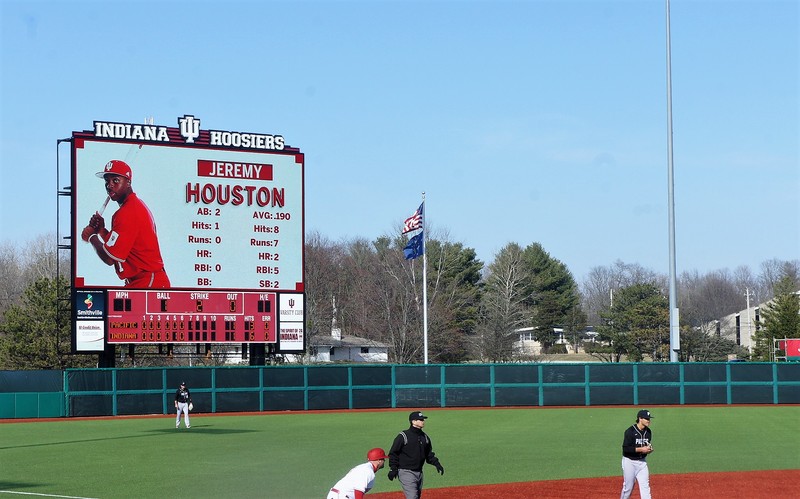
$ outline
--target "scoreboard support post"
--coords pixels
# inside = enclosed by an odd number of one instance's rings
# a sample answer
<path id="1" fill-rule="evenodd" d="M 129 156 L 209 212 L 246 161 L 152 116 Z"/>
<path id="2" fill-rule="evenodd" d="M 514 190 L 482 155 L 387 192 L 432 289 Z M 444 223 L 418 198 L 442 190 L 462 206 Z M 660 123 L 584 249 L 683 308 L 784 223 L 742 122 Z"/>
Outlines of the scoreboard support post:
<path id="1" fill-rule="evenodd" d="M 113 344 L 106 343 L 105 348 L 103 352 L 99 353 L 98 358 L 98 368 L 111 368 L 115 367 L 115 345 Z"/>
<path id="2" fill-rule="evenodd" d="M 254 366 L 261 366 L 266 365 L 266 345 L 262 343 L 251 343 L 250 348 L 249 365 Z"/>

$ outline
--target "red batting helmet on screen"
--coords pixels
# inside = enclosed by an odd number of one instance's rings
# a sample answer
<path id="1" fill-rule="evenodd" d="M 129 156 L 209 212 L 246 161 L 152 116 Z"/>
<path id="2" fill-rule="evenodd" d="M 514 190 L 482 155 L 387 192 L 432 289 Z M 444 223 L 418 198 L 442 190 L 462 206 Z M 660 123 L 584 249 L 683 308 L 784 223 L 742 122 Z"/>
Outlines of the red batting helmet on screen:
<path id="1" fill-rule="evenodd" d="M 382 448 L 374 448 L 367 452 L 367 460 L 371 461 L 383 459 L 387 459 L 388 458 Z"/>
<path id="2" fill-rule="evenodd" d="M 132 173 L 131 169 L 129 165 L 123 161 L 119 160 L 111 160 L 104 166 L 104 171 L 98 172 L 96 174 L 97 177 L 103 178 L 105 175 L 110 174 L 122 176 L 132 181 Z"/>

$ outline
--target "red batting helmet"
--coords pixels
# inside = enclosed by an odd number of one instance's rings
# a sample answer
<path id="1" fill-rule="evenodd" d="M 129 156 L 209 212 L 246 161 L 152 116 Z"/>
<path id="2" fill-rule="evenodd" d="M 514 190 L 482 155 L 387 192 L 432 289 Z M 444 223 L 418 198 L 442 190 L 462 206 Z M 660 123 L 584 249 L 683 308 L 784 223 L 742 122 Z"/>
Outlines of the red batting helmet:
<path id="1" fill-rule="evenodd" d="M 367 452 L 367 460 L 371 461 L 383 459 L 387 459 L 388 458 L 382 448 L 374 448 Z"/>
<path id="2" fill-rule="evenodd" d="M 98 172 L 96 174 L 97 177 L 103 178 L 105 175 L 110 174 L 122 176 L 132 181 L 132 173 L 131 169 L 129 165 L 123 161 L 119 160 L 111 160 L 104 166 L 104 171 Z"/>

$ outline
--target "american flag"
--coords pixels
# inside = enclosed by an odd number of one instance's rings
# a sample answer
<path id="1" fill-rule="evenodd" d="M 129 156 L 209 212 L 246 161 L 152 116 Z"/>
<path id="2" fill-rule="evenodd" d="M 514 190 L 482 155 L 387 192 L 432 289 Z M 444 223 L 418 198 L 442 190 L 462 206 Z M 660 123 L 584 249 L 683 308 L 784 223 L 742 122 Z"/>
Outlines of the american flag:
<path id="1" fill-rule="evenodd" d="M 402 233 L 403 234 L 422 228 L 423 220 L 423 212 L 424 202 L 412 216 L 405 220 Z"/>

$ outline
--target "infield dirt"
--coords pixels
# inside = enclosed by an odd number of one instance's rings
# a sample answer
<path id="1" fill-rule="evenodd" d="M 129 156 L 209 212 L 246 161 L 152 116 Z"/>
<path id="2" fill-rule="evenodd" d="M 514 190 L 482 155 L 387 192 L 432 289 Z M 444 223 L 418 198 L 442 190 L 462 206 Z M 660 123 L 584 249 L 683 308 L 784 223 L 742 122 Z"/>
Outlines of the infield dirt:
<path id="1" fill-rule="evenodd" d="M 653 496 L 662 499 L 691 499 L 701 497 L 705 499 L 770 499 L 796 497 L 796 484 L 800 482 L 800 470 L 764 471 L 651 475 L 650 483 Z M 506 499 L 531 499 L 608 498 L 618 497 L 622 486 L 622 475 L 618 477 L 610 477 L 513 483 L 450 488 L 424 489 L 423 494 L 424 499 L 482 499 L 494 497 Z M 400 492 L 368 494 L 371 499 L 401 499 L 405 496 Z M 640 498 L 637 485 L 631 497 Z"/>

